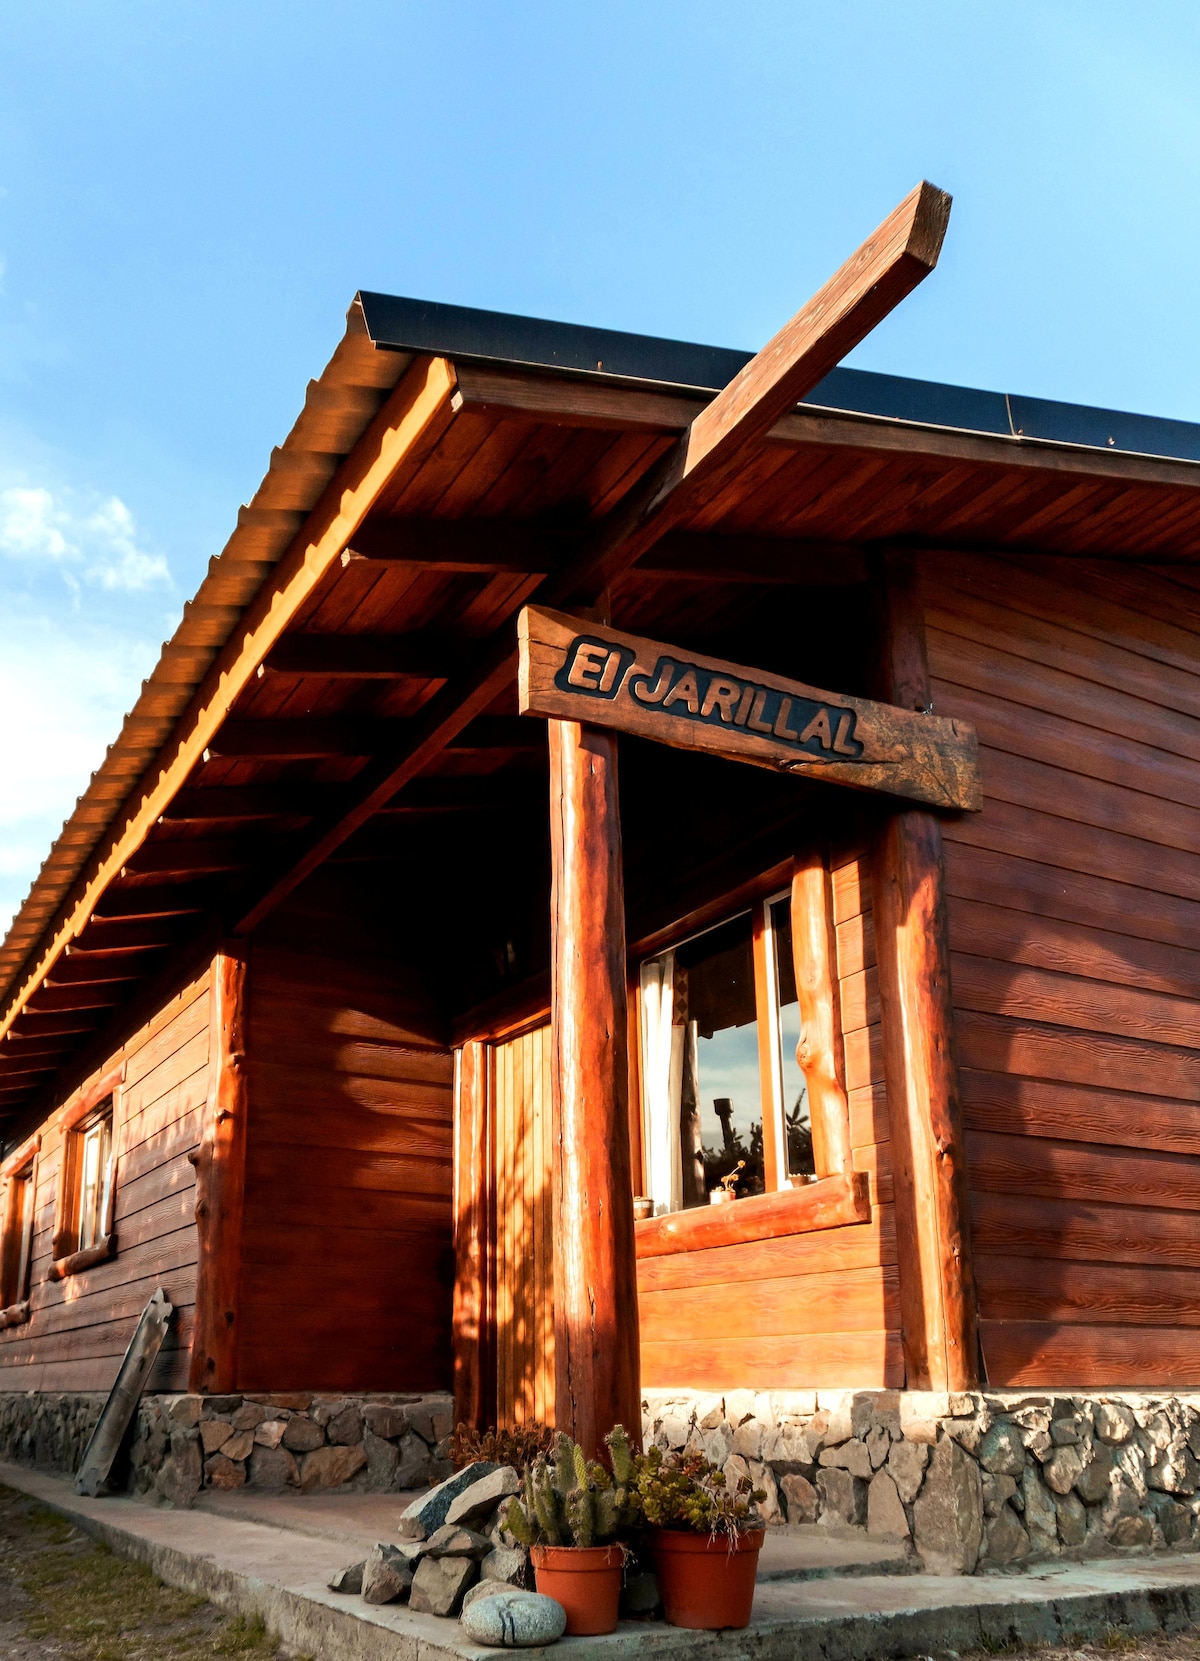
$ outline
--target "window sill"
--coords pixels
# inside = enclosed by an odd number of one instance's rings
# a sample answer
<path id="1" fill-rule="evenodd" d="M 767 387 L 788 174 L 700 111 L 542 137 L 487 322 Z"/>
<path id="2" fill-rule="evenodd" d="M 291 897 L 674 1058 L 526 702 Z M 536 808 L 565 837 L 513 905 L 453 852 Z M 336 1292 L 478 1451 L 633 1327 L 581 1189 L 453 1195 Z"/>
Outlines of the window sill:
<path id="1" fill-rule="evenodd" d="M 46 1278 L 51 1281 L 57 1281 L 82 1272 L 116 1255 L 117 1239 L 116 1234 L 110 1234 L 93 1246 L 62 1257 L 51 1264 Z"/>
<path id="2" fill-rule="evenodd" d="M 635 1222 L 636 1255 L 641 1258 L 756 1241 L 869 1221 L 871 1215 L 866 1174 L 851 1172 L 827 1177 L 804 1186 L 747 1198 L 723 1205 L 696 1208 Z"/>
<path id="3" fill-rule="evenodd" d="M 30 1317 L 30 1301 L 26 1300 L 12 1305 L 0 1311 L 0 1330 L 26 1323 Z"/>

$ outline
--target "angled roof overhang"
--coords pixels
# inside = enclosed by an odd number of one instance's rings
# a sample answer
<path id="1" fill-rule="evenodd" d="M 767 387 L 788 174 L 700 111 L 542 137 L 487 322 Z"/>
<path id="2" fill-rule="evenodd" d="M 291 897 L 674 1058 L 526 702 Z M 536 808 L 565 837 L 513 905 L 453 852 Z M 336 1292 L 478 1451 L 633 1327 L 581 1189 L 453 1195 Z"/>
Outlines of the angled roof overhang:
<path id="1" fill-rule="evenodd" d="M 344 839 L 350 803 L 358 802 L 360 830 L 380 805 L 363 785 L 381 756 L 410 758 L 401 782 L 413 799 L 448 799 L 522 750 L 499 701 L 474 707 L 456 724 L 439 719 L 471 654 L 502 635 L 580 530 L 619 501 L 749 354 L 362 293 L 350 309 L 346 334 L 208 574 L 102 764 L 61 832 L 0 950 L 0 1060 L 0 1114 L 24 1108 L 52 1089 L 55 1075 L 179 935 L 161 920 L 215 909 L 227 922 L 254 920 L 300 848 L 321 850 L 314 826 Z M 628 604 L 653 619 L 664 586 L 684 580 L 719 606 L 729 584 L 858 580 L 864 546 L 886 542 L 1166 562 L 1195 560 L 1200 546 L 1200 427 L 839 369 L 776 426 L 738 493 L 707 511 L 630 574 Z M 454 765 L 439 778 L 439 756 L 457 743 Z M 165 895 L 190 894 L 174 914 Z"/>

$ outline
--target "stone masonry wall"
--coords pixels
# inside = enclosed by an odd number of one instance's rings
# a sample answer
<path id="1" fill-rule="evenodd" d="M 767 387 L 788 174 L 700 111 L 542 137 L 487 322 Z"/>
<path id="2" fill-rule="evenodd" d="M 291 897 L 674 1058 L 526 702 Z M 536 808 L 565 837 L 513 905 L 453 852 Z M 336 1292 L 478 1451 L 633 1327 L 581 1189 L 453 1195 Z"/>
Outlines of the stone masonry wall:
<path id="1" fill-rule="evenodd" d="M 214 1396 L 144 1396 L 126 1442 L 126 1455 L 114 1470 L 114 1484 L 137 1495 L 179 1506 L 190 1505 L 202 1487 L 238 1487 L 399 1491 L 424 1487 L 452 1473 L 445 1446 L 452 1427 L 452 1400 L 447 1394 L 348 1396 L 293 1392 Z M 77 1470 L 107 1396 L 101 1393 L 42 1393 L 0 1394 L 0 1458 L 70 1475 Z"/>
<path id="2" fill-rule="evenodd" d="M 905 1544 L 931 1573 L 968 1573 L 1040 1559 L 1200 1548 L 1200 1395 L 1003 1393 L 937 1394 L 893 1391 L 757 1393 L 746 1390 L 720 1394 L 649 1392 L 643 1402 L 645 1443 L 700 1450 L 732 1476 L 748 1475 L 767 1492 L 764 1514 L 771 1523 L 808 1524 Z"/>

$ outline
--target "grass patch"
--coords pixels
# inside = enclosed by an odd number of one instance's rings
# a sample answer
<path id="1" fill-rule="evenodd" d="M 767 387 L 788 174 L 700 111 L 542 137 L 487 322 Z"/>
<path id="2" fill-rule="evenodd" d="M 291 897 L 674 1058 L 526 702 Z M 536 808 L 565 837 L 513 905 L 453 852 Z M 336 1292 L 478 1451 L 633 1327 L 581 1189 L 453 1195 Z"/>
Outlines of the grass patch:
<path id="1" fill-rule="evenodd" d="M 16 1492 L 0 1487 L 0 1615 L 18 1625 L 34 1646 L 44 1645 L 48 1661 L 215 1661 L 215 1657 L 239 1657 L 246 1661 L 274 1661 L 280 1650 L 261 1620 L 226 1616 L 201 1597 L 167 1587 L 145 1566 L 125 1560 L 73 1527 L 68 1520 Z"/>

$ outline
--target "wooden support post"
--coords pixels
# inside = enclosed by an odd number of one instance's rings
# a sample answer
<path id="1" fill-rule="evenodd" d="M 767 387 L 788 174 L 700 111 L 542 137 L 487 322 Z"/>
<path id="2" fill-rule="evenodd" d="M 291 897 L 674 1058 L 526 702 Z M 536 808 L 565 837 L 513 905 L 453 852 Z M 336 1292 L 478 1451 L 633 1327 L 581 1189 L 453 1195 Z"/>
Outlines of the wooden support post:
<path id="1" fill-rule="evenodd" d="M 875 839 L 872 873 L 886 1081 L 899 1244 L 901 1313 L 907 1386 L 920 1389 L 967 1389 L 979 1382 L 977 1308 L 970 1244 L 963 1127 L 955 1061 L 941 826 L 935 812 L 904 808 L 888 816 Z M 921 604 L 910 562 L 890 554 L 881 561 L 877 576 L 881 608 L 881 691 L 903 707 L 922 710 L 931 703 Z"/>
<path id="2" fill-rule="evenodd" d="M 199 1252 L 195 1320 L 188 1388 L 195 1393 L 225 1393 L 236 1388 L 237 1350 L 237 1301 L 240 1271 L 247 1139 L 246 1008 L 247 965 L 244 946 L 227 942 L 213 959 L 211 984 L 209 1088 L 201 1146 L 191 1158 L 196 1170 L 196 1218 Z"/>
<path id="3" fill-rule="evenodd" d="M 639 1447 L 641 1429 L 638 1316 L 628 1111 L 626 956 L 621 845 L 617 790 L 617 739 L 612 735 L 571 721 L 548 722 L 551 780 L 552 906 L 552 1079 L 554 1126 L 556 1424 L 596 1457 L 611 1426 L 621 1422 Z"/>
<path id="4" fill-rule="evenodd" d="M 823 853 L 813 852 L 799 856 L 794 869 L 791 896 L 791 915 L 795 974 L 801 1021 L 801 1034 L 796 1057 L 806 1077 L 815 1167 L 819 1178 L 849 1171 L 852 1167 L 847 1096 L 845 1091 L 840 1006 L 830 880 Z"/>
<path id="5" fill-rule="evenodd" d="M 491 1190 L 488 1153 L 488 1046 L 480 1040 L 466 1042 L 458 1052 L 455 1083 L 454 1238 L 456 1269 L 453 1312 L 454 1420 L 482 1431 L 495 1418 L 495 1359 L 491 1336 L 489 1285 L 489 1228 L 488 1203 Z"/>

